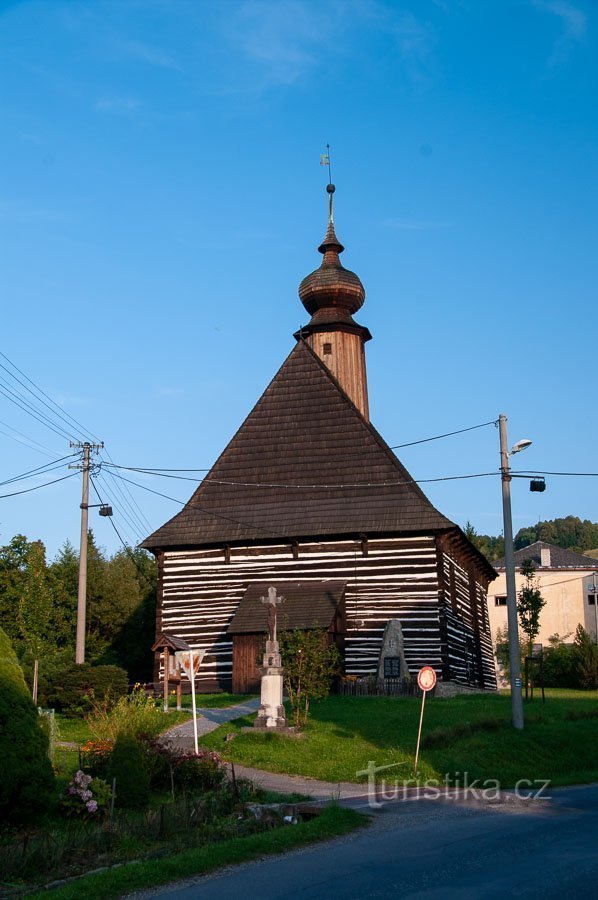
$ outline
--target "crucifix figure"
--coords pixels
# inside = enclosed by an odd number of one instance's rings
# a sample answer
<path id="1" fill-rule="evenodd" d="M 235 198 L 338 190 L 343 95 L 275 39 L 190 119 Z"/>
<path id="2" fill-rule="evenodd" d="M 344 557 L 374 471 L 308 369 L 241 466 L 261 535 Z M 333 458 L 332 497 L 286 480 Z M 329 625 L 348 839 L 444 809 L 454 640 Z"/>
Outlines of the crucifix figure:
<path id="1" fill-rule="evenodd" d="M 268 590 L 268 596 L 260 598 L 261 602 L 268 605 L 268 628 L 269 640 L 273 642 L 277 641 L 277 606 L 284 602 L 284 598 L 281 596 L 277 596 L 276 588 L 271 586 Z"/>

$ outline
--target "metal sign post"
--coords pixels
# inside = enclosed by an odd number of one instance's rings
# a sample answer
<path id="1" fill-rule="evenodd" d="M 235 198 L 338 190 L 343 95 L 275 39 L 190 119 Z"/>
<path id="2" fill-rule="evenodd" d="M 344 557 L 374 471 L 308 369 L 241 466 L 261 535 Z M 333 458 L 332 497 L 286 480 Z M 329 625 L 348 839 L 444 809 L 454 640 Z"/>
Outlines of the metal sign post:
<path id="1" fill-rule="evenodd" d="M 426 693 L 433 689 L 436 683 L 436 674 L 433 668 L 429 666 L 425 666 L 418 672 L 418 685 L 422 691 L 422 703 L 419 724 L 417 743 L 414 767 L 414 774 L 417 775 L 418 762 L 421 736 L 423 721 Z"/>
<path id="2" fill-rule="evenodd" d="M 193 725 L 194 735 L 194 747 L 196 755 L 198 754 L 197 710 L 196 708 L 195 679 L 198 670 L 205 654 L 204 650 L 193 651 L 190 647 L 189 651 L 179 651 L 175 654 L 182 668 L 190 679 L 191 685 Z"/>
<path id="3" fill-rule="evenodd" d="M 595 641 L 598 645 L 598 585 L 596 573 L 595 571 L 592 576 L 593 580 L 593 584 L 588 584 L 588 593 L 593 595 L 594 599 L 595 627 Z"/>

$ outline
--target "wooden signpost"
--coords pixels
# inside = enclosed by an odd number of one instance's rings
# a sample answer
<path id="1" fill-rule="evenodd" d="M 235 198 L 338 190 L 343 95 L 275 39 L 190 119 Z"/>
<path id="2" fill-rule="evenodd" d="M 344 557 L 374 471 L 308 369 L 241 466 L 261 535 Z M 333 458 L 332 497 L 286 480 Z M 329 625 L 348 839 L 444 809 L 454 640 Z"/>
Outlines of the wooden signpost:
<path id="1" fill-rule="evenodd" d="M 418 761 L 423 719 L 426 694 L 435 687 L 437 678 L 434 669 L 430 666 L 425 666 L 418 672 L 418 685 L 422 691 L 422 703 L 419 724 L 416 753 L 414 767 L 414 774 L 417 775 Z"/>

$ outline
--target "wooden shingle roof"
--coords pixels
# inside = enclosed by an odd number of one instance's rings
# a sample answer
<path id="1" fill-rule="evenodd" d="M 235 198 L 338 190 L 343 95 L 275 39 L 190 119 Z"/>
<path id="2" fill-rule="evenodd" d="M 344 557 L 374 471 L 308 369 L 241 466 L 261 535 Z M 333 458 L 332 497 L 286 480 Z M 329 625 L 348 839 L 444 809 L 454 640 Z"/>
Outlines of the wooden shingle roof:
<path id="1" fill-rule="evenodd" d="M 287 540 L 328 535 L 388 533 L 417 533 L 455 529 L 454 525 L 433 506 L 372 425 L 366 421 L 318 357 L 301 339 L 185 507 L 141 544 L 147 549 L 210 545 L 278 538 Z"/>
<path id="2" fill-rule="evenodd" d="M 276 582 L 278 596 L 285 598 L 277 610 L 277 623 L 279 632 L 288 629 L 329 628 L 339 604 L 343 600 L 346 581 L 319 581 L 313 580 L 298 582 Z M 236 611 L 228 630 L 228 634 L 243 633 L 268 633 L 267 605 L 261 602 L 261 596 L 267 597 L 271 582 L 250 584 Z"/>

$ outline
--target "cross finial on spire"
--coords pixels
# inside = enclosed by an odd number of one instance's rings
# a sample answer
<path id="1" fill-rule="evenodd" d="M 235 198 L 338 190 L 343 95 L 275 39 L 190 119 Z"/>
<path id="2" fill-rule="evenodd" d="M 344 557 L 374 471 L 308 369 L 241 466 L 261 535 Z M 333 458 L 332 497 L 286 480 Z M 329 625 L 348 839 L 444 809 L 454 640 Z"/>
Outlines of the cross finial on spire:
<path id="1" fill-rule="evenodd" d="M 328 219 L 329 225 L 334 223 L 333 214 L 333 195 L 335 191 L 335 186 L 332 182 L 331 171 L 331 163 L 330 146 L 327 142 L 326 149 L 326 153 L 321 155 L 320 164 L 328 167 L 329 182 L 326 187 L 327 192 L 329 196 L 329 215 Z"/>

